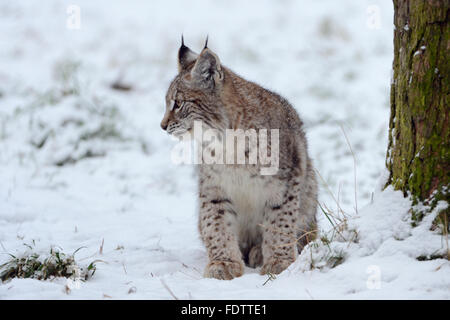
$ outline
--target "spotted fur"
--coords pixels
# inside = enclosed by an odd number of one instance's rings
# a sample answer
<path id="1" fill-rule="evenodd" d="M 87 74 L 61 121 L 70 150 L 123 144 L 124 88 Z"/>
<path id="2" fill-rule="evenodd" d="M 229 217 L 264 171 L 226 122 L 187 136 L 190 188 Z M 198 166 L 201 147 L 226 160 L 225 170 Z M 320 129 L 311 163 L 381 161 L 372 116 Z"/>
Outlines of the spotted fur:
<path id="1" fill-rule="evenodd" d="M 275 175 L 260 175 L 261 164 L 203 164 L 198 166 L 199 192 L 199 231 L 208 253 L 209 262 L 205 270 L 205 276 L 220 279 L 231 279 L 242 275 L 246 264 L 251 267 L 261 267 L 261 274 L 282 272 L 293 262 L 306 243 L 314 237 L 317 200 L 317 184 L 311 160 L 308 155 L 306 139 L 299 116 L 286 99 L 252 82 L 245 80 L 221 64 L 217 55 L 206 47 L 198 54 L 186 47 L 183 42 L 178 54 L 178 74 L 170 85 L 166 97 L 166 111 L 160 126 L 170 134 L 179 136 L 193 129 L 194 121 L 202 121 L 204 127 L 216 129 L 221 134 L 219 139 L 223 138 L 225 129 L 279 129 L 279 168 Z"/>

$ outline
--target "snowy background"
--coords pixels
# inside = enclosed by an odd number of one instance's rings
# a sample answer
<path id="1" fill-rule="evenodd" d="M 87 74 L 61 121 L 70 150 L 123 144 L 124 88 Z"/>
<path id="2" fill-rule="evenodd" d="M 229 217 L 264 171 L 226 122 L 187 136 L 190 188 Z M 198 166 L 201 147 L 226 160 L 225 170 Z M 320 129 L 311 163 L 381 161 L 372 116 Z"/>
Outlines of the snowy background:
<path id="1" fill-rule="evenodd" d="M 70 253 L 84 246 L 76 255 L 77 262 L 82 265 L 98 259 L 96 273 L 89 281 L 78 283 L 66 291 L 67 279 L 48 280 L 16 279 L 0 284 L 0 299 L 172 299 L 173 295 L 180 299 L 290 299 L 427 298 L 450 299 L 449 261 L 441 259 L 418 261 L 417 256 L 425 257 L 445 250 L 445 238 L 429 230 L 433 216 L 426 217 L 420 226 L 412 228 L 408 216 L 409 202 L 392 190 L 381 192 L 388 129 L 390 73 L 393 55 L 393 7 L 389 0 L 253 1 L 47 1 L 1 1 L 0 6 L 0 259 L 0 265 L 9 259 L 8 253 L 19 255 L 27 250 L 25 245 L 34 242 L 36 252 L 47 252 L 52 246 Z M 202 274 L 208 258 L 198 236 L 196 214 L 196 182 L 192 167 L 172 164 L 170 154 L 175 143 L 159 126 L 164 110 L 164 96 L 169 83 L 176 73 L 176 56 L 182 32 L 187 45 L 199 52 L 208 33 L 210 48 L 218 54 L 223 64 L 241 75 L 281 94 L 294 105 L 305 123 L 312 157 L 321 178 L 320 202 L 339 218 L 338 207 L 347 215 L 343 237 L 331 235 L 333 228 L 323 212 L 318 212 L 321 232 L 330 242 L 319 242 L 307 248 L 290 268 L 272 280 L 247 267 L 243 277 L 228 281 L 203 279 Z M 80 11 L 80 21 L 73 17 L 78 7 Z"/>

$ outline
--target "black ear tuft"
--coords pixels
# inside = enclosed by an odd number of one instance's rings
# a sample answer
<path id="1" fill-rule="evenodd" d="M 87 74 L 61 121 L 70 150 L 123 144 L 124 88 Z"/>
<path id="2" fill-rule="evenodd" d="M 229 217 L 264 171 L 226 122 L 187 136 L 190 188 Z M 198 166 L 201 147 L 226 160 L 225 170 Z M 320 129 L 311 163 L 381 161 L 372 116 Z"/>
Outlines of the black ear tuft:
<path id="1" fill-rule="evenodd" d="M 203 50 L 209 48 L 207 47 L 208 43 L 208 35 L 207 35 L 205 43 Z"/>
<path id="2" fill-rule="evenodd" d="M 198 55 L 198 54 L 189 49 L 184 43 L 184 38 L 182 34 L 181 40 L 182 42 L 180 47 L 178 51 L 178 66 L 179 72 L 186 69 L 187 67 L 197 59 Z"/>

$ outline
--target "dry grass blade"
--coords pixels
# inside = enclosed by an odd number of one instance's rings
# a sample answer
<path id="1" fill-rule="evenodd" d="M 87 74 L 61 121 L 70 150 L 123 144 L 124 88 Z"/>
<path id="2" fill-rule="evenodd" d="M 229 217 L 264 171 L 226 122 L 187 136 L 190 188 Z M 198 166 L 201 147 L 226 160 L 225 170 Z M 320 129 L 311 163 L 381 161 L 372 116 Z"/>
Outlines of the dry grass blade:
<path id="1" fill-rule="evenodd" d="M 321 180 L 326 188 L 326 189 L 333 199 L 337 205 L 338 209 L 339 212 L 343 215 L 344 219 L 347 218 L 347 215 L 341 207 L 339 203 L 331 190 L 328 184 L 323 178 L 318 169 L 314 168 L 316 169 L 314 169 Z"/>
<path id="2" fill-rule="evenodd" d="M 336 231 L 345 241 L 345 238 L 343 234 L 341 233 L 340 229 L 342 229 L 346 224 L 346 218 L 343 220 L 339 222 L 338 223 L 332 214 L 332 211 L 330 210 L 324 205 L 322 206 L 319 202 L 319 207 L 325 215 L 328 220 L 332 226 L 334 231 Z M 328 211 L 328 214 L 325 210 L 325 207 Z M 330 216 L 333 220 L 333 221 L 330 218 Z"/>
<path id="3" fill-rule="evenodd" d="M 346 141 L 348 145 L 353 158 L 353 160 L 354 166 L 353 164 L 354 172 L 354 192 L 355 204 L 355 208 L 356 214 L 358 214 L 357 195 L 357 184 L 356 165 L 356 157 L 354 153 L 348 138 L 346 133 L 342 124 L 340 126 L 343 133 Z"/>
<path id="4" fill-rule="evenodd" d="M 268 278 L 266 280 L 263 284 L 263 286 L 267 284 L 270 281 L 274 281 L 276 279 L 276 275 L 273 274 L 269 272 L 270 273 L 267 273 Z"/>
<path id="5" fill-rule="evenodd" d="M 99 249 L 99 254 L 102 255 L 103 253 L 104 242 L 104 238 L 102 238 L 102 242 Z"/>
<path id="6" fill-rule="evenodd" d="M 160 278 L 160 280 L 163 286 L 175 300 L 179 300 L 174 294 L 165 282 Z"/>

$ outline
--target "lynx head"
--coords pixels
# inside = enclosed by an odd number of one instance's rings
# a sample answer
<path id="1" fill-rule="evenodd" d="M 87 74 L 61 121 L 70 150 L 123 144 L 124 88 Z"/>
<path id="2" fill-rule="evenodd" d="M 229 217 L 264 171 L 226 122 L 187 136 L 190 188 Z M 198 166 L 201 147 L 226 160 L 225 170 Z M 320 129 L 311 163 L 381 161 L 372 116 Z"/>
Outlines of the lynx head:
<path id="1" fill-rule="evenodd" d="M 199 55 L 185 46 L 182 37 L 182 43 L 178 53 L 178 74 L 171 83 L 166 95 L 166 110 L 160 126 L 170 134 L 179 137 L 185 133 L 190 132 L 194 125 L 194 121 L 201 121 L 206 128 L 222 129 L 226 127 L 226 118 L 224 108 L 220 98 L 223 87 L 224 79 L 224 70 L 221 65 L 218 56 L 207 47 L 207 39 L 203 49 Z"/>

